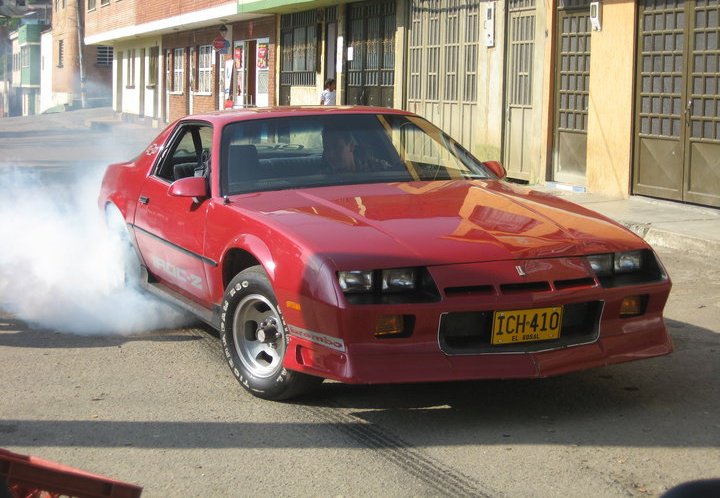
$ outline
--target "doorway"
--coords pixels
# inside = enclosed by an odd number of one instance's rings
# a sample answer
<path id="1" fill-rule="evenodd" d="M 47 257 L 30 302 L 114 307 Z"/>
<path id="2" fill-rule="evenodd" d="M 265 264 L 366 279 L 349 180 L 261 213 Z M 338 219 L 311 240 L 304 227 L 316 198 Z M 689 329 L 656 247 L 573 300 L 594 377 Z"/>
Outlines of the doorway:
<path id="1" fill-rule="evenodd" d="M 535 0 L 508 0 L 508 15 L 507 34 L 508 32 L 506 79 L 508 86 L 506 97 L 506 122 L 504 162 L 509 177 L 522 180 L 530 180 L 531 162 L 530 148 L 532 141 L 532 129 L 534 109 L 533 98 L 533 87 L 536 20 L 536 7 Z"/>
<path id="2" fill-rule="evenodd" d="M 584 186 L 586 182 L 588 105 L 589 101 L 590 37 L 589 0 L 558 0 L 558 7 L 554 106 L 553 135 L 553 180 L 560 182 Z"/>
<path id="3" fill-rule="evenodd" d="M 395 2 L 374 2 L 348 4 L 347 57 L 346 92 L 346 104 L 393 107 L 395 51 L 395 35 L 396 25 Z"/>
<path id="4" fill-rule="evenodd" d="M 234 72 L 233 76 L 234 86 L 234 107 L 265 106 L 269 105 L 269 57 L 270 53 L 269 38 L 248 40 L 235 40 L 233 54 L 234 66 Z"/>

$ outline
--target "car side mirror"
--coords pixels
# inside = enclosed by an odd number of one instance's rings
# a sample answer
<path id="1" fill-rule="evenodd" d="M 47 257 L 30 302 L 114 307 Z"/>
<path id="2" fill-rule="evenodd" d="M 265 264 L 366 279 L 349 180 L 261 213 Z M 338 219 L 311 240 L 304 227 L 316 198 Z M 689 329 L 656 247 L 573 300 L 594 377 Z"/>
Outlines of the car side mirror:
<path id="1" fill-rule="evenodd" d="M 500 162 L 496 161 L 485 161 L 483 164 L 496 176 L 500 179 L 505 178 L 507 174 L 505 169 Z"/>
<path id="2" fill-rule="evenodd" d="M 187 177 L 175 181 L 170 185 L 168 193 L 172 196 L 183 197 L 193 197 L 197 201 L 209 197 L 208 187 L 206 178 L 202 177 Z"/>

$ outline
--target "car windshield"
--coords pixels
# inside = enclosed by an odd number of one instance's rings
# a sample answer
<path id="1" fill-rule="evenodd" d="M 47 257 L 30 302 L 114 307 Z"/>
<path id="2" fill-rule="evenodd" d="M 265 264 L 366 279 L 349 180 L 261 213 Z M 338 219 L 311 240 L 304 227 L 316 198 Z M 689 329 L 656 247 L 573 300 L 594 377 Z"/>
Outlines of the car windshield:
<path id="1" fill-rule="evenodd" d="M 350 184 L 492 178 L 492 173 L 460 145 L 429 122 L 419 117 L 393 114 L 332 114 L 325 115 L 273 118 L 235 122 L 224 127 L 221 145 L 221 185 L 223 196 L 262 191 Z"/>

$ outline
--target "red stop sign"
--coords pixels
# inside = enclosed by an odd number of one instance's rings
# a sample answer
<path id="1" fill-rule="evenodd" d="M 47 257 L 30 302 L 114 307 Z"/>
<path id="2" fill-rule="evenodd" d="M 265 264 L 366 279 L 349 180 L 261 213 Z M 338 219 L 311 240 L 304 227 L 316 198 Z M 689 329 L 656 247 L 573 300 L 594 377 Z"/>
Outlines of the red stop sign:
<path id="1" fill-rule="evenodd" d="M 226 40 L 220 35 L 218 35 L 213 41 L 213 46 L 216 50 L 220 50 L 224 48 L 225 46 Z"/>

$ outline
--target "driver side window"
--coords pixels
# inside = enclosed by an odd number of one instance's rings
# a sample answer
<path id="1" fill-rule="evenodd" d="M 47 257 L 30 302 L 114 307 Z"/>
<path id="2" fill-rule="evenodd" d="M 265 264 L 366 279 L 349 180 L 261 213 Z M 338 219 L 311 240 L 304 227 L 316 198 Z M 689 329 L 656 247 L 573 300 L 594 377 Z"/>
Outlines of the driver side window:
<path id="1" fill-rule="evenodd" d="M 181 125 L 169 152 L 157 172 L 157 176 L 171 182 L 187 177 L 195 176 L 208 177 L 210 172 L 210 155 L 212 144 L 212 127 L 204 124 Z"/>

